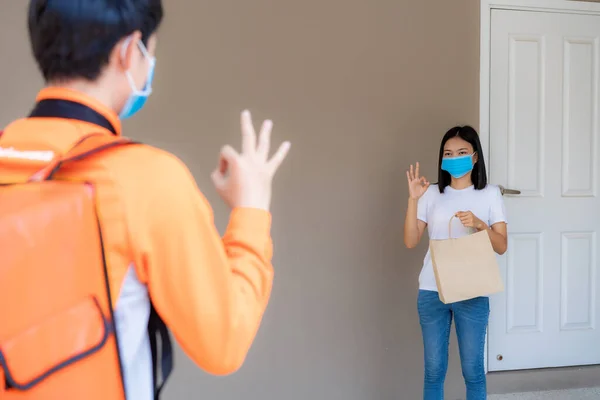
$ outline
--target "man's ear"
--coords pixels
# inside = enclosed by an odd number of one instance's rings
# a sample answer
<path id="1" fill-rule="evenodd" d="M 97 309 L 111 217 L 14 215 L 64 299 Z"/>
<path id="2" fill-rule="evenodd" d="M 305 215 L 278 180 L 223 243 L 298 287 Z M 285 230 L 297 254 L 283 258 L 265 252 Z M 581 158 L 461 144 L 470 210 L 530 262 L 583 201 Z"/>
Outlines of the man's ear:
<path id="1" fill-rule="evenodd" d="M 130 35 L 123 38 L 114 46 L 110 58 L 111 63 L 114 63 L 120 67 L 123 71 L 127 71 L 131 69 L 133 64 L 133 60 L 137 53 L 138 43 L 141 39 L 141 31 L 135 31 Z"/>

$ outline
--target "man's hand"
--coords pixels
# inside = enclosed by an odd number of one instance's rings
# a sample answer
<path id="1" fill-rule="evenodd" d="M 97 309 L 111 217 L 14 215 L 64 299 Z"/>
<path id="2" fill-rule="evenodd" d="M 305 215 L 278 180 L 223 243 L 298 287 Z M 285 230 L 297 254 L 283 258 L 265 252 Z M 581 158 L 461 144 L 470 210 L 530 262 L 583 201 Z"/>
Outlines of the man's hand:
<path id="1" fill-rule="evenodd" d="M 242 150 L 241 154 L 228 145 L 221 150 L 217 169 L 212 174 L 212 179 L 218 193 L 231 208 L 253 208 L 269 210 L 270 206 L 272 181 L 273 177 L 289 151 L 290 143 L 285 141 L 269 161 L 268 157 L 270 148 L 270 139 L 273 123 L 269 120 L 264 121 L 257 142 L 257 138 L 249 111 L 244 111 L 241 116 L 242 144 Z"/>

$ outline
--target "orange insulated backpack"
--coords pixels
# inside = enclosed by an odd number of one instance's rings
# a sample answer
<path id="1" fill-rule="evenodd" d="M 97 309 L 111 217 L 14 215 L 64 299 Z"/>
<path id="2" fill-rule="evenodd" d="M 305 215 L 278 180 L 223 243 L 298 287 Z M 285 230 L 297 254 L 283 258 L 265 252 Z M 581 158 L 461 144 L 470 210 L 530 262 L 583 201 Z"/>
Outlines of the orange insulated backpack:
<path id="1" fill-rule="evenodd" d="M 104 134 L 92 134 L 77 139 L 75 143 L 62 144 L 65 150 L 61 155 L 54 150 L 41 151 L 15 137 L 8 141 L 0 138 L 0 400 L 68 400 L 72 399 L 99 400 L 124 400 L 125 396 L 113 315 L 113 306 L 109 288 L 102 238 L 96 208 L 93 182 L 53 181 L 54 174 L 62 165 L 132 142 L 127 139 Z M 35 167 L 37 172 L 33 175 L 22 172 Z"/>

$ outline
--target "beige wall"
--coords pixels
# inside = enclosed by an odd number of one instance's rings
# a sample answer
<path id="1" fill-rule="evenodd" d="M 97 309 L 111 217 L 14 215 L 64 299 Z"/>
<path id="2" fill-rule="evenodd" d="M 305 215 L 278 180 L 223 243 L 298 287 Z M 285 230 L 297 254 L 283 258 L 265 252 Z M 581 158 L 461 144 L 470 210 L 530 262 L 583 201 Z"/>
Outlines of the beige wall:
<path id="1" fill-rule="evenodd" d="M 402 246 L 402 226 L 407 194 L 404 171 L 410 162 L 420 160 L 430 178 L 434 179 L 438 143 L 446 129 L 457 123 L 478 124 L 479 36 L 479 1 L 471 0 L 429 2 L 382 0 L 307 0 L 300 2 L 223 0 L 207 2 L 167 0 L 167 19 L 161 34 L 155 94 L 140 117 L 126 126 L 128 135 L 170 149 L 186 161 L 214 206 L 219 227 L 224 228 L 227 215 L 208 179 L 222 143 L 239 144 L 238 111 L 249 106 L 257 118 L 273 117 L 275 124 L 274 140 L 291 139 L 292 151 L 275 182 L 274 226 L 276 279 L 272 300 L 261 330 L 243 370 L 228 379 L 212 379 L 196 369 L 182 356 L 178 357 L 177 371 L 168 388 L 168 399 L 341 399 L 348 400 L 391 399 L 410 400 L 420 398 L 422 374 L 422 347 L 416 309 L 417 279 L 425 247 L 409 252 Z M 27 47 L 23 2 L 5 2 L 0 13 L 0 48 L 4 56 L 0 65 L 0 125 L 27 112 L 40 82 Z M 458 355 L 452 346 L 447 399 L 455 399 L 463 394 Z"/>

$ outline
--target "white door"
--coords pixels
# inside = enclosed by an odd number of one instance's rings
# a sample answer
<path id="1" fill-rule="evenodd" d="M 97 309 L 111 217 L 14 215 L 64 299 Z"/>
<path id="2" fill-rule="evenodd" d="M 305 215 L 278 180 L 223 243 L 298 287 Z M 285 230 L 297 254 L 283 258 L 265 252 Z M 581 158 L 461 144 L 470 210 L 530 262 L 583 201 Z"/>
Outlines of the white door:
<path id="1" fill-rule="evenodd" d="M 600 308 L 598 258 L 600 215 L 598 160 L 598 127 L 600 106 L 598 102 L 600 17 L 588 15 L 494 10 L 492 14 L 490 102 L 490 181 L 520 191 L 521 195 L 505 196 L 509 220 L 509 250 L 499 261 L 506 285 L 505 293 L 492 297 L 489 333 L 489 369 L 493 371 L 596 364 L 600 364 Z"/>

